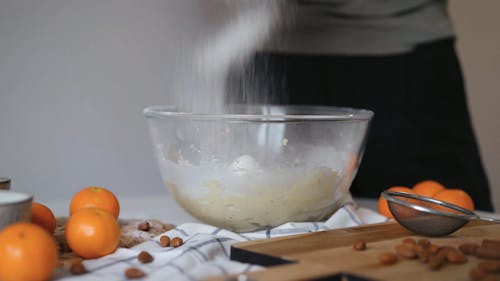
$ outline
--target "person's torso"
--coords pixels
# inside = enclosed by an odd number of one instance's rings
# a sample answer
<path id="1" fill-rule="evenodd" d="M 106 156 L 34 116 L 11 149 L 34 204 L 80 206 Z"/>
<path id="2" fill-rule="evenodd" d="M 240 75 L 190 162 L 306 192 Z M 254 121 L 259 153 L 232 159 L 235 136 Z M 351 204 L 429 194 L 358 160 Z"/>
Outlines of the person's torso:
<path id="1" fill-rule="evenodd" d="M 410 51 L 418 44 L 453 36 L 452 25 L 446 10 L 446 1 L 440 0 L 299 0 L 296 8 L 292 25 L 282 31 L 266 46 L 266 50 L 295 53 L 332 54 L 365 55 L 377 55 L 401 53 Z"/>

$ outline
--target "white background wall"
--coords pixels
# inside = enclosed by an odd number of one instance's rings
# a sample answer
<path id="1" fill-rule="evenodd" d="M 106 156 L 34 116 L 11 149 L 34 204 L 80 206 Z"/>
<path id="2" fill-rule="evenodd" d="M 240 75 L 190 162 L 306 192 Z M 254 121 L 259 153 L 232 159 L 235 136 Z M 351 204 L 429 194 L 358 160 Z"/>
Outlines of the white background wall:
<path id="1" fill-rule="evenodd" d="M 87 0 L 83 1 L 61 0 L 0 0 L 0 174 L 13 178 L 13 189 L 32 193 L 39 201 L 67 200 L 78 190 L 87 185 L 101 185 L 113 189 L 119 196 L 148 195 L 166 196 L 153 156 L 146 124 L 140 112 L 147 105 L 165 103 L 172 84 L 174 67 L 182 51 L 189 50 L 194 43 L 183 34 L 201 34 L 199 12 L 203 9 L 217 9 L 221 7 L 204 7 L 199 4 L 207 1 L 183 0 L 145 1 L 123 0 L 118 1 Z M 495 206 L 500 210 L 500 148 L 499 111 L 500 99 L 500 19 L 495 11 L 500 11 L 500 0 L 452 0 L 450 5 L 459 36 L 458 48 L 463 62 L 473 119 L 494 194 Z"/>
<path id="2" fill-rule="evenodd" d="M 478 1 L 462 0 L 450 0 L 450 10 L 458 36 L 458 49 L 464 72 L 469 101 L 469 105 L 476 133 L 480 146 L 482 158 L 488 174 L 493 195 L 493 199 L 496 211 L 500 211 L 500 99 L 500 0 L 482 0 Z"/>
<path id="3" fill-rule="evenodd" d="M 0 0 L 0 173 L 13 179 L 12 188 L 33 193 L 38 200 L 51 200 L 55 197 L 67 198 L 86 185 L 103 185 L 123 195 L 165 193 L 153 156 L 147 128 L 141 112 L 146 105 L 166 103 L 176 52 L 183 48 L 182 34 L 192 32 L 197 20 L 193 1 L 140 1 L 128 0 L 112 1 L 90 0 L 81 1 L 49 0 Z"/>

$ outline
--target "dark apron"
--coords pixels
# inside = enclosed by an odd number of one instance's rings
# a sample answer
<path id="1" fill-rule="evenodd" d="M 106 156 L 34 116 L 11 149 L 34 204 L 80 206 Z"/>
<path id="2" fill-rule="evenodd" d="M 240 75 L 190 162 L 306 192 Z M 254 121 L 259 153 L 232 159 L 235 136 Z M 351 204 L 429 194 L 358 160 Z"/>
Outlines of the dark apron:
<path id="1" fill-rule="evenodd" d="M 449 188 L 460 188 L 469 193 L 480 210 L 493 211 L 487 178 L 482 165 L 468 110 L 461 71 L 454 47 L 454 38 L 420 45 L 412 53 L 384 56 L 348 56 L 281 54 L 259 53 L 244 73 L 234 72 L 229 82 L 228 92 L 246 92 L 243 100 L 236 100 L 231 96 L 227 97 L 228 102 L 262 102 L 276 104 L 324 105 L 353 107 L 369 109 L 375 112 L 362 163 L 350 190 L 357 197 L 378 197 L 384 189 L 397 185 L 410 187 L 419 181 L 429 179 L 437 180 Z"/>

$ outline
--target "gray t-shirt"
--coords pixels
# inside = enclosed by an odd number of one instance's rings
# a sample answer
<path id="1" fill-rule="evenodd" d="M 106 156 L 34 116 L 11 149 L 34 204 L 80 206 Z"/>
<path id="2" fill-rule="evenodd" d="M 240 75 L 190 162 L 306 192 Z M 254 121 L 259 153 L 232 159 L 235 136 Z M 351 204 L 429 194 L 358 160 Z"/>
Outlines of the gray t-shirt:
<path id="1" fill-rule="evenodd" d="M 293 24 L 280 32 L 265 48 L 266 50 L 293 53 L 363 55 L 382 55 L 404 53 L 412 50 L 416 45 L 431 41 L 454 36 L 452 25 L 447 12 L 447 3 L 443 0 L 298 0 Z"/>

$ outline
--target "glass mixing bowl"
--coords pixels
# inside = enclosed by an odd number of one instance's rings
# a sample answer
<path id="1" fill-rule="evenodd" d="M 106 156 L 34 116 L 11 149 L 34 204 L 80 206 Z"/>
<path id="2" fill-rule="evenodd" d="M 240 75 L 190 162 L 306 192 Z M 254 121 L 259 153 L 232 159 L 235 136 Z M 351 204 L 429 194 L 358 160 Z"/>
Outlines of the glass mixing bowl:
<path id="1" fill-rule="evenodd" d="M 360 163 L 365 144 L 367 131 L 373 113 L 368 110 L 348 108 L 312 106 L 233 106 L 223 114 L 203 114 L 180 112 L 169 106 L 153 106 L 143 110 L 149 125 L 154 147 L 163 181 L 177 202 L 188 212 L 203 222 L 238 232 L 245 232 L 276 226 L 287 222 L 318 221 L 328 217 L 350 196 L 349 187 Z"/>

